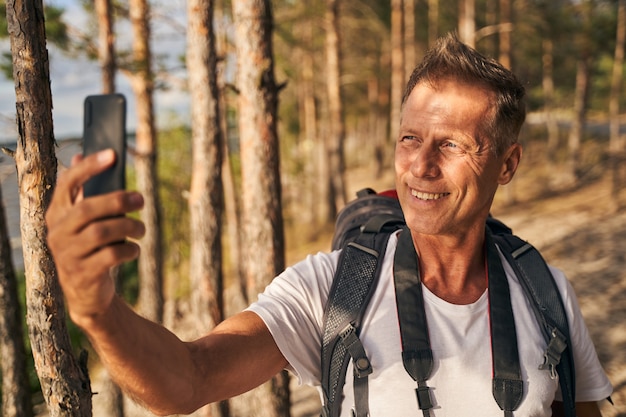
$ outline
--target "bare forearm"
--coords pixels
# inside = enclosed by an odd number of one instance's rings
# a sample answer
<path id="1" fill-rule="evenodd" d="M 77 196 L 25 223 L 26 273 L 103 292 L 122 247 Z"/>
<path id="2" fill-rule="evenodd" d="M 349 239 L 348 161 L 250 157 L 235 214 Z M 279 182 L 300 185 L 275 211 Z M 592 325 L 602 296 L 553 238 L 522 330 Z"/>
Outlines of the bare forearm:
<path id="1" fill-rule="evenodd" d="M 177 413 L 190 413 L 201 405 L 194 396 L 194 368 L 188 345 L 164 327 L 144 319 L 136 314 L 120 298 L 114 298 L 109 309 L 99 317 L 74 319 L 88 336 L 95 350 L 113 378 L 126 393 L 155 413 L 162 415 Z"/>

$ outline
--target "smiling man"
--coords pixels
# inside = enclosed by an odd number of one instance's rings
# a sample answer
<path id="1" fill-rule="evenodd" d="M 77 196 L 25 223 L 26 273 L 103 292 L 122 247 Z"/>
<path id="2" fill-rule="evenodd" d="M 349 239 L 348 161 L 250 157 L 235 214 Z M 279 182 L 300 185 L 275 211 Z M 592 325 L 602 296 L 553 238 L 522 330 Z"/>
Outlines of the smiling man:
<path id="1" fill-rule="evenodd" d="M 490 274 L 485 223 L 498 186 L 508 183 L 514 176 L 523 151 L 516 141 L 525 116 L 524 89 L 511 72 L 450 36 L 441 39 L 410 77 L 403 102 L 401 125 L 395 153 L 396 187 L 408 228 L 391 236 L 383 259 L 379 280 L 363 318 L 359 337 L 372 365 L 367 398 L 355 398 L 351 384 L 345 385 L 340 416 L 350 416 L 355 403 L 367 402 L 370 417 L 421 415 L 415 399 L 415 384 L 404 368 L 394 274 L 394 256 L 402 251 L 418 260 L 413 273 L 419 277 L 434 363 L 428 382 L 431 407 L 423 411 L 424 416 L 503 416 L 492 394 L 492 362 L 488 286 Z M 113 164 L 113 153 L 105 152 L 74 161 L 73 167 L 62 174 L 47 214 L 48 242 L 55 260 L 71 317 L 89 337 L 105 365 L 124 390 L 159 414 L 188 413 L 203 405 L 242 393 L 264 382 L 281 369 L 290 369 L 302 383 L 321 386 L 321 357 L 324 310 L 342 251 L 308 257 L 279 275 L 247 310 L 223 322 L 205 337 L 186 343 L 164 328 L 139 317 L 116 294 L 107 270 L 138 255 L 138 246 L 125 238 L 139 238 L 145 230 L 139 220 L 118 216 L 141 208 L 142 197 L 131 191 L 84 199 L 79 194 L 85 180 Z M 514 416 L 547 416 L 563 414 L 559 384 L 548 371 L 539 369 L 547 344 L 513 270 L 502 255 L 495 251 L 495 259 L 510 288 L 510 302 L 515 321 L 523 394 Z M 576 374 L 577 415 L 581 417 L 600 416 L 597 402 L 609 396 L 612 388 L 598 360 L 571 286 L 561 271 L 551 268 L 568 316 Z M 351 366 L 345 380 L 353 381 Z"/>

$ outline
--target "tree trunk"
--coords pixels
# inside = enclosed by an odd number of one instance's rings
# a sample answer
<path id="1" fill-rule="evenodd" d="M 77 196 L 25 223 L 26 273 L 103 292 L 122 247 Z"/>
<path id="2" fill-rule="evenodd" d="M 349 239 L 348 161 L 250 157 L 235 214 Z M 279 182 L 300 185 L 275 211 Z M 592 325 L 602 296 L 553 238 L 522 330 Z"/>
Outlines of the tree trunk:
<path id="1" fill-rule="evenodd" d="M 304 219 L 308 218 L 309 224 L 316 225 L 325 220 L 329 217 L 318 217 L 319 210 L 316 206 L 321 203 L 316 190 L 316 184 L 320 177 L 317 173 L 316 152 L 318 134 L 317 129 L 317 109 L 315 89 L 315 64 L 313 50 L 313 34 L 314 30 L 312 21 L 306 20 L 303 24 L 303 37 L 302 41 L 304 46 L 301 50 L 302 57 L 301 74 L 299 85 L 299 100 L 301 108 L 303 132 L 303 157 L 305 169 L 304 176 L 306 193 L 304 210 L 308 213 Z M 311 7 L 311 2 L 307 0 L 307 7 Z"/>
<path id="2" fill-rule="evenodd" d="M 580 175 L 580 149 L 586 121 L 586 116 L 589 88 L 591 65 L 591 60 L 589 56 L 584 56 L 577 62 L 576 85 L 574 103 L 574 116 L 572 123 L 568 141 L 570 173 L 573 179 L 578 179 Z"/>
<path id="3" fill-rule="evenodd" d="M 145 204 L 140 216 L 146 227 L 146 233 L 141 242 L 141 253 L 139 259 L 139 276 L 140 284 L 138 300 L 138 310 L 145 318 L 161 323 L 163 316 L 163 267 L 160 199 L 158 194 L 156 133 L 154 119 L 153 93 L 154 87 L 151 66 L 150 31 L 150 12 L 147 0 L 131 0 L 128 5 L 133 32 L 133 47 L 134 71 L 130 78 L 136 101 L 137 115 L 135 165 L 138 190 L 144 195 Z"/>
<path id="4" fill-rule="evenodd" d="M 325 20 L 327 72 L 327 81 L 328 103 L 330 133 L 327 137 L 327 145 L 329 165 L 330 190 L 331 196 L 330 200 L 334 202 L 329 214 L 333 221 L 337 213 L 346 203 L 345 169 L 345 157 L 344 153 L 345 131 L 344 115 L 341 86 L 341 52 L 339 26 L 339 0 L 326 0 Z"/>
<path id="5" fill-rule="evenodd" d="M 30 395 L 30 389 L 27 375 L 26 354 L 24 343 L 24 336 L 22 324 L 22 314 L 19 299 L 17 281 L 12 261 L 12 255 L 4 207 L 0 204 L 0 374 L 2 378 L 2 400 L 1 415 L 5 417 L 32 417 L 33 413 Z M 2 201 L 2 195 L 0 190 L 0 202 Z"/>
<path id="6" fill-rule="evenodd" d="M 506 69 L 512 69 L 512 59 L 511 36 L 511 32 L 508 30 L 499 30 L 499 61 Z M 500 26 L 505 27 L 512 23 L 511 0 L 500 0 Z"/>
<path id="7" fill-rule="evenodd" d="M 432 47 L 439 36 L 439 0 L 428 0 L 428 46 Z"/>
<path id="8" fill-rule="evenodd" d="M 117 69 L 115 51 L 115 35 L 113 25 L 113 13 L 111 0 L 94 0 L 95 9 L 98 25 L 98 59 L 100 66 L 102 81 L 102 94 L 110 94 L 116 92 L 116 87 L 115 78 Z M 112 381 L 108 372 L 103 372 L 102 376 L 101 387 L 99 391 L 100 397 L 105 399 L 106 405 L 106 415 L 112 417 L 124 417 L 124 397 L 122 392 L 118 385 Z M 122 279 L 121 274 L 121 268 L 118 267 L 111 270 L 114 275 L 115 282 L 120 283 Z"/>
<path id="9" fill-rule="evenodd" d="M 270 0 L 234 0 L 232 4 L 236 38 L 238 63 L 237 84 L 239 91 L 239 128 L 242 168 L 242 214 L 245 246 L 243 264 L 248 290 L 248 299 L 255 300 L 258 293 L 285 267 L 284 241 L 279 164 L 279 146 L 277 128 L 278 89 L 275 82 L 272 43 L 272 16 Z M 267 410 L 264 415 L 271 416 L 290 416 L 288 378 L 285 371 L 273 378 L 271 390 L 263 386 L 255 391 L 261 399 L 258 409 Z"/>
<path id="10" fill-rule="evenodd" d="M 224 193 L 224 213 L 228 246 L 228 266 L 234 289 L 232 296 L 226 301 L 224 314 L 227 316 L 243 310 L 248 304 L 245 281 L 242 270 L 240 260 L 242 233 L 240 225 L 240 195 L 235 178 L 233 166 L 231 162 L 231 147 L 229 141 L 229 129 L 228 114 L 229 104 L 226 81 L 226 57 L 233 51 L 228 39 L 228 31 L 225 27 L 225 9 L 224 2 L 220 1 L 215 8 L 215 21 L 219 25 L 214 31 L 216 35 L 216 48 L 218 53 L 217 66 L 219 97 L 220 119 L 223 155 L 222 162 L 222 181 Z"/>
<path id="11" fill-rule="evenodd" d="M 403 35 L 404 31 L 403 26 L 403 0 L 391 0 L 391 78 L 390 129 L 389 136 L 392 144 L 398 139 L 402 99 L 405 84 Z"/>
<path id="12" fill-rule="evenodd" d="M 475 34 L 476 30 L 475 15 L 475 0 L 459 0 L 459 12 L 458 27 L 460 40 L 471 47 L 475 47 Z"/>
<path id="13" fill-rule="evenodd" d="M 20 200 L 20 228 L 23 248 L 27 299 L 27 321 L 35 366 L 46 402 L 51 416 L 90 416 L 92 411 L 91 390 L 86 363 L 86 355 L 77 360 L 72 354 L 72 348 L 67 330 L 63 298 L 53 261 L 45 242 L 46 236 L 44 214 L 49 204 L 56 178 L 57 168 L 53 130 L 49 67 L 45 39 L 43 4 L 41 0 L 18 2 L 8 0 L 7 5 L 7 21 L 13 59 L 13 73 L 15 84 L 17 123 L 20 134 L 15 154 Z"/>
<path id="14" fill-rule="evenodd" d="M 116 59 L 115 58 L 115 35 L 113 29 L 112 7 L 111 0 L 94 0 L 98 24 L 98 59 L 101 67 L 102 85 L 102 93 L 107 94 L 115 92 Z"/>
<path id="15" fill-rule="evenodd" d="M 221 177 L 222 163 L 222 133 L 220 127 L 219 95 L 217 85 L 217 59 L 213 26 L 214 0 L 188 0 L 187 5 L 188 26 L 187 31 L 187 71 L 189 75 L 189 88 L 191 96 L 191 121 L 193 150 L 191 187 L 189 199 L 191 252 L 190 257 L 191 309 L 197 326 L 196 330 L 198 336 L 205 334 L 224 319 L 223 299 L 223 286 L 221 235 L 223 196 Z M 224 415 L 218 403 L 203 408 L 201 415 L 214 417 Z"/>
<path id="16" fill-rule="evenodd" d="M 626 37 L 626 0 L 618 0 L 617 26 L 616 35 L 616 46 L 614 55 L 614 59 L 609 106 L 610 120 L 610 138 L 609 151 L 611 160 L 613 176 L 612 191 L 612 200 L 617 204 L 620 189 L 623 183 L 619 175 L 620 167 L 624 160 L 624 142 L 620 134 L 619 100 L 622 87 L 622 79 L 624 56 L 624 52 Z"/>
<path id="17" fill-rule="evenodd" d="M 547 141 L 548 157 L 549 161 L 555 162 L 556 152 L 559 145 L 559 127 L 555 115 L 554 96 L 553 57 L 553 41 L 549 37 L 545 37 L 542 42 L 542 61 L 543 65 L 542 78 L 542 83 L 544 99 L 544 112 L 548 137 Z"/>
<path id="18" fill-rule="evenodd" d="M 416 50 L 415 27 L 415 0 L 403 0 L 403 12 L 404 24 L 403 33 L 404 41 L 403 39 L 404 47 L 404 77 L 403 84 L 407 82 L 407 78 L 413 71 L 417 63 L 416 60 Z"/>

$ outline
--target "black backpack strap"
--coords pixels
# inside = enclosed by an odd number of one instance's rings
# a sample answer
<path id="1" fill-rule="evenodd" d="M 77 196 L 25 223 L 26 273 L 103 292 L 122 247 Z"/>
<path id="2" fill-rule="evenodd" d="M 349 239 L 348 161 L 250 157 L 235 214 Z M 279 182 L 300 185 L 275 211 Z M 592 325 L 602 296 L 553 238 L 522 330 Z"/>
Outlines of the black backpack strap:
<path id="1" fill-rule="evenodd" d="M 433 370 L 433 354 L 431 348 L 424 304 L 421 282 L 419 277 L 418 262 L 410 231 L 405 227 L 400 234 L 394 261 L 394 279 L 396 290 L 396 301 L 400 326 L 403 363 L 406 371 L 418 384 L 416 391 L 418 406 L 423 412 L 424 417 L 429 417 L 430 411 L 433 407 L 429 388 L 426 382 Z"/>
<path id="2" fill-rule="evenodd" d="M 429 417 L 433 405 L 427 381 L 433 370 L 433 356 L 430 342 L 417 256 L 409 230 L 404 228 L 399 237 L 394 263 L 394 277 L 401 336 L 403 364 L 407 372 L 417 383 L 416 393 L 418 405 L 425 417 Z M 486 241 L 489 296 L 489 311 L 491 334 L 493 380 L 492 385 L 493 396 L 506 417 L 511 417 L 523 399 L 523 388 L 518 351 L 517 337 L 507 278 L 491 236 L 488 232 Z"/>
<path id="3" fill-rule="evenodd" d="M 561 297 L 553 277 L 545 261 L 537 250 L 533 246 L 514 235 L 508 234 L 494 235 L 494 239 L 514 271 L 533 309 L 534 314 L 543 330 L 548 345 L 544 357 L 544 362 L 539 369 L 547 369 L 554 379 L 558 373 L 566 417 L 575 417 L 575 372 L 568 320 Z"/>
<path id="4" fill-rule="evenodd" d="M 321 358 L 322 362 L 322 387 L 324 402 L 322 409 L 322 417 L 339 417 L 343 399 L 342 394 L 347 366 L 352 357 L 354 372 L 355 407 L 352 414 L 359 417 L 365 417 L 369 414 L 368 407 L 368 377 L 372 370 L 364 348 L 359 340 L 358 335 L 363 315 L 376 286 L 389 237 L 398 227 L 398 219 L 393 216 L 373 216 L 365 225 L 357 237 L 343 247 L 325 308 Z"/>
<path id="5" fill-rule="evenodd" d="M 521 402 L 523 397 L 523 384 L 519 359 L 516 329 L 510 295 L 508 280 L 489 230 L 487 228 L 486 239 L 486 253 L 488 282 L 489 312 L 491 338 L 493 378 L 492 383 L 492 392 L 497 404 L 504 412 L 505 417 L 510 417 Z"/>

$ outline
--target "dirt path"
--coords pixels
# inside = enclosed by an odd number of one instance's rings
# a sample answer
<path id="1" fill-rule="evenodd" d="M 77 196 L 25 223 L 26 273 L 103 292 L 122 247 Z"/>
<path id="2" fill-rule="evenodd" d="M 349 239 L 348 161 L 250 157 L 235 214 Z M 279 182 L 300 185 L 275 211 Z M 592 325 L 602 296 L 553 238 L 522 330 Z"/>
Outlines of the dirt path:
<path id="1" fill-rule="evenodd" d="M 615 210 L 610 203 L 610 179 L 606 174 L 602 179 L 574 191 L 507 208 L 500 207 L 496 214 L 518 234 L 538 247 L 548 262 L 562 269 L 567 275 L 576 291 L 582 311 L 599 355 L 600 359 L 614 386 L 613 398 L 615 406 L 606 403 L 602 405 L 603 417 L 626 417 L 626 209 Z"/>

